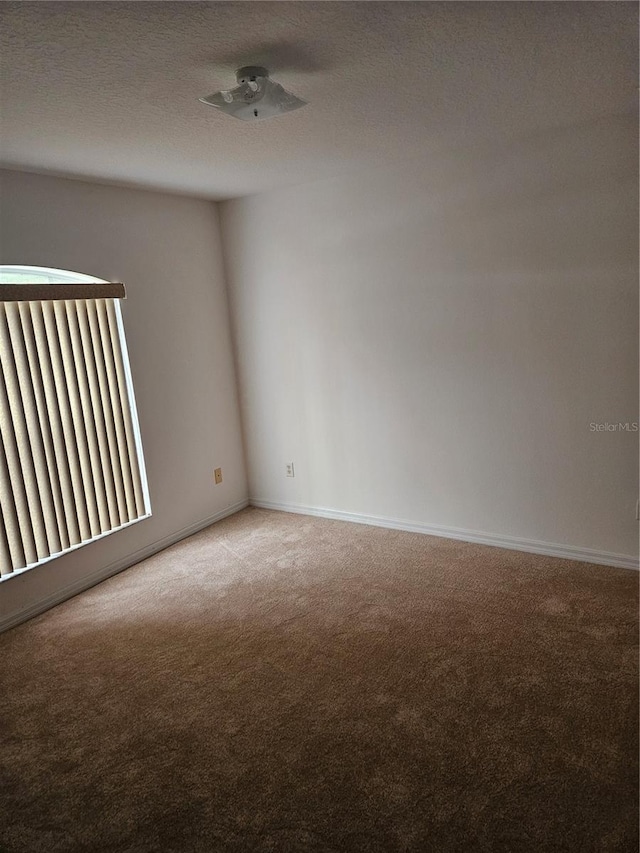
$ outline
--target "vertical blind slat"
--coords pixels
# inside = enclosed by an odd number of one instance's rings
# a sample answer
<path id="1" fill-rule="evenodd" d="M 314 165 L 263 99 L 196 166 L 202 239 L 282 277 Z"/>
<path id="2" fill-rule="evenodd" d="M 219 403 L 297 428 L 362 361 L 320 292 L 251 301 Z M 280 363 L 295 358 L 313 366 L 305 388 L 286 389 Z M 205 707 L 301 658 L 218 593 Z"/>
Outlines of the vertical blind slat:
<path id="1" fill-rule="evenodd" d="M 44 436 L 49 477 L 53 494 L 61 548 L 63 550 L 80 541 L 68 461 L 64 443 L 64 437 L 58 399 L 56 393 L 45 327 L 42 302 L 31 302 L 29 306 L 35 353 L 34 359 L 38 364 L 42 395 L 39 399 L 42 410 L 41 428 Z"/>
<path id="2" fill-rule="evenodd" d="M 7 323 L 13 351 L 15 357 L 6 378 L 14 424 L 26 429 L 26 440 L 17 441 L 31 516 L 30 521 L 32 527 L 38 560 L 50 555 L 52 545 L 59 547 L 55 519 L 53 500 L 46 469 L 46 461 L 28 355 L 28 347 L 20 311 L 20 304 L 7 307 Z"/>
<path id="3" fill-rule="evenodd" d="M 82 415 L 82 421 L 83 433 L 86 438 L 89 462 L 93 485 L 91 489 L 91 495 L 95 500 L 97 515 L 97 530 L 94 535 L 109 529 L 109 516 L 96 429 L 91 400 L 86 361 L 93 354 L 84 352 L 78 316 L 79 306 L 79 301 L 66 301 L 66 307 L 75 371 L 75 383 L 77 387 Z"/>
<path id="4" fill-rule="evenodd" d="M 71 487 L 71 493 L 67 495 L 67 502 L 71 502 L 75 508 L 78 535 L 77 542 L 72 538 L 72 546 L 91 537 L 80 463 L 78 447 L 76 443 L 68 391 L 55 314 L 54 303 L 43 303 L 43 315 L 55 392 L 60 412 L 60 420 L 64 442 L 64 449 L 68 461 Z"/>
<path id="5" fill-rule="evenodd" d="M 107 437 L 109 454 L 109 463 L 115 488 L 118 516 L 121 525 L 128 521 L 127 503 L 122 474 L 115 421 L 115 415 L 111 402 L 107 369 L 103 350 L 102 335 L 98 311 L 98 300 L 92 300 L 87 303 L 89 324 L 90 328 L 95 363 L 97 367 L 100 402 L 102 407 Z"/>
<path id="6" fill-rule="evenodd" d="M 43 469 L 45 461 L 43 443 L 40 431 L 36 403 L 28 363 L 27 348 L 18 304 L 7 307 L 7 324 L 12 347 L 16 356 L 6 375 L 7 388 L 14 425 L 21 428 L 16 436 L 18 449 L 31 517 L 30 519 L 38 560 L 50 554 L 49 532 L 56 538 L 50 523 L 53 517 L 53 502 L 46 473 Z M 26 427 L 27 441 L 19 440 L 17 436 L 22 435 Z"/>
<path id="7" fill-rule="evenodd" d="M 4 434 L 0 443 L 0 509 L 9 552 L 7 561 L 3 560 L 0 566 L 0 576 L 8 575 L 15 569 L 24 566 L 27 562 L 17 512 L 17 506 L 11 483 L 7 458 L 5 454 Z M 0 370 L 0 407 L 4 405 L 4 381 Z"/>
<path id="8" fill-rule="evenodd" d="M 77 301 L 77 314 L 82 342 L 82 350 L 88 383 L 92 417 L 97 443 L 102 480 L 104 487 L 103 496 L 105 519 L 103 523 L 105 529 L 110 529 L 120 524 L 120 519 L 110 454 L 104 410 L 101 399 L 101 388 L 89 322 L 88 309 L 88 300 Z"/>
<path id="9" fill-rule="evenodd" d="M 109 325 L 113 347 L 120 400 L 120 410 L 123 416 L 127 448 L 129 467 L 133 484 L 135 505 L 135 514 L 140 514 L 144 512 L 144 500 L 137 454 L 136 442 L 131 415 L 132 407 L 127 384 L 123 359 L 123 354 L 119 345 L 119 339 L 118 322 L 116 314 L 116 306 L 113 300 L 108 300 L 107 305 Z"/>
<path id="10" fill-rule="evenodd" d="M 81 473 L 80 484 L 89 525 L 88 535 L 83 535 L 83 539 L 90 538 L 99 534 L 100 528 L 91 463 L 79 389 L 74 373 L 75 369 L 69 319 L 69 314 L 73 311 L 67 302 L 55 302 L 54 311 L 60 346 L 64 375 L 67 381 L 68 396 L 74 435 L 74 443 L 76 448 Z M 73 377 L 73 381 L 68 381 L 69 377 Z"/>
<path id="11" fill-rule="evenodd" d="M 9 477 L 18 508 L 18 517 L 26 558 L 33 563 L 46 554 L 47 544 L 35 470 L 28 438 L 28 430 L 15 360 L 6 356 L 17 348 L 19 357 L 24 357 L 24 352 L 15 333 L 17 305 L 7 305 L 4 314 L 5 322 L 0 325 L 0 350 L 3 356 L 3 388 L 1 402 L 2 435 L 9 468 Z"/>
<path id="12" fill-rule="evenodd" d="M 38 438 L 30 436 L 40 493 L 49 554 L 61 551 L 67 526 L 60 530 L 61 512 L 61 497 L 56 475 L 52 476 L 53 451 L 51 434 L 44 395 L 41 367 L 36 348 L 30 303 L 19 303 L 18 308 L 27 357 L 27 363 L 16 360 L 18 371 L 21 376 L 21 384 L 33 397 L 37 422 L 33 428 Z"/>
<path id="13" fill-rule="evenodd" d="M 109 324 L 107 300 L 98 300 L 98 310 L 104 359 L 106 365 L 111 406 L 114 413 L 114 417 L 121 476 L 126 500 L 126 516 L 128 521 L 136 516 L 135 494 L 131 475 L 130 460 L 127 443 L 116 369 L 114 352 Z"/>

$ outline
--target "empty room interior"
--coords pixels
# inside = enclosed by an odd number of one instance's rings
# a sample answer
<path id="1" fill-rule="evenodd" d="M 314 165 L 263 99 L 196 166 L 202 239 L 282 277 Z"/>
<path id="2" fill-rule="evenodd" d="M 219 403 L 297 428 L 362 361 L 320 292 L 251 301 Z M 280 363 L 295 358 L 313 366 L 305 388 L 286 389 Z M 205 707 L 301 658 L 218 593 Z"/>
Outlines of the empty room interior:
<path id="1" fill-rule="evenodd" d="M 0 2 L 0 435 L 0 853 L 576 853 L 634 853 L 638 844 L 638 4 L 630 2 L 186 2 Z"/>

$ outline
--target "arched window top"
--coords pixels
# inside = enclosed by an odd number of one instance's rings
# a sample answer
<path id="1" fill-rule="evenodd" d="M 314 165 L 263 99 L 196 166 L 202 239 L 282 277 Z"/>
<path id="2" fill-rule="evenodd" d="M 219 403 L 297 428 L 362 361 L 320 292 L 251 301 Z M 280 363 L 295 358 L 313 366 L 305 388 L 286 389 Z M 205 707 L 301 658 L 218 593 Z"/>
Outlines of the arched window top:
<path id="1" fill-rule="evenodd" d="M 28 265 L 0 265 L 0 284 L 75 284 L 108 283 L 102 279 L 72 271 Z"/>

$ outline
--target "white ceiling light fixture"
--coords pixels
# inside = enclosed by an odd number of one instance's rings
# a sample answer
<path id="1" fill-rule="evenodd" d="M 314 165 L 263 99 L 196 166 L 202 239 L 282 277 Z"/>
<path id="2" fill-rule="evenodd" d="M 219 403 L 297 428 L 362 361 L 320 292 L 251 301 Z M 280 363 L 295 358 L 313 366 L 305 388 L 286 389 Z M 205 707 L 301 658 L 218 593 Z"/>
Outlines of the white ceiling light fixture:
<path id="1" fill-rule="evenodd" d="M 198 100 L 236 118 L 246 121 L 257 121 L 278 116 L 306 105 L 306 101 L 285 90 L 281 85 L 271 80 L 267 69 L 259 66 L 245 66 L 236 72 L 238 86 L 229 90 L 224 90 Z"/>

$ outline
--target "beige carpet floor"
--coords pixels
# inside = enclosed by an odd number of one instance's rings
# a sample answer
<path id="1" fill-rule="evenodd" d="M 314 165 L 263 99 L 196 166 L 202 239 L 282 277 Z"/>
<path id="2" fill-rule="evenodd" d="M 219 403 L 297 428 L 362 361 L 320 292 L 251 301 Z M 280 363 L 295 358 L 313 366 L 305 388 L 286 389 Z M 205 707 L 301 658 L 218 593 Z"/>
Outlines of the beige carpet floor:
<path id="1" fill-rule="evenodd" d="M 637 573 L 347 523 L 248 509 L 157 555 L 0 637 L 0 849 L 9 853 L 148 853 L 210 853 L 375 851 L 636 853 L 638 846 Z"/>

